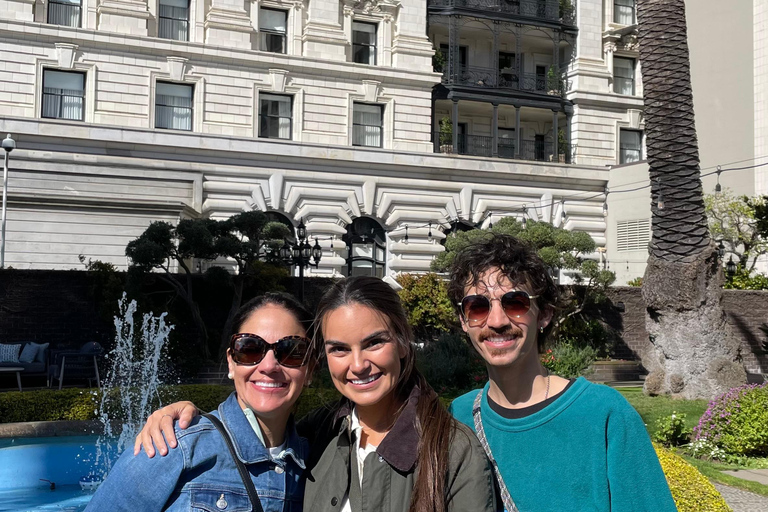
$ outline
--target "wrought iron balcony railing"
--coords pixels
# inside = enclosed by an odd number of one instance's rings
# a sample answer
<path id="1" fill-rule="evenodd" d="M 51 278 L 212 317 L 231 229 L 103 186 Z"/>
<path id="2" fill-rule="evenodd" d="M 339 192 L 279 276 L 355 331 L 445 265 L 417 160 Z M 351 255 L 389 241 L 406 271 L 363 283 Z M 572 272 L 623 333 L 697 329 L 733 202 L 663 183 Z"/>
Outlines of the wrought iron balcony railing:
<path id="1" fill-rule="evenodd" d="M 560 76 L 549 76 L 532 73 L 521 73 L 511 72 L 506 69 L 500 71 L 498 68 L 489 68 L 469 66 L 459 66 L 456 73 L 451 73 L 449 68 L 444 72 L 442 82 L 446 84 L 473 87 L 508 89 L 520 91 L 535 92 L 552 96 L 561 96 L 569 90 L 570 84 Z"/>
<path id="2" fill-rule="evenodd" d="M 575 145 L 559 144 L 558 149 L 557 159 L 554 154 L 555 148 L 554 143 L 534 140 L 522 140 L 518 151 L 516 140 L 507 138 L 498 138 L 496 156 L 500 158 L 547 162 L 558 161 L 564 163 L 572 163 L 572 157 L 575 152 Z M 433 137 L 434 145 L 434 152 L 439 153 L 467 155 L 483 157 L 494 157 L 493 136 L 485 136 L 461 134 L 457 137 L 457 144 L 454 148 L 451 134 L 435 132 Z"/>
<path id="3" fill-rule="evenodd" d="M 573 4 L 569 2 L 561 2 L 557 0 L 428 0 L 429 7 L 457 8 L 500 13 L 541 20 L 559 22 L 564 25 L 575 26 L 575 9 Z"/>

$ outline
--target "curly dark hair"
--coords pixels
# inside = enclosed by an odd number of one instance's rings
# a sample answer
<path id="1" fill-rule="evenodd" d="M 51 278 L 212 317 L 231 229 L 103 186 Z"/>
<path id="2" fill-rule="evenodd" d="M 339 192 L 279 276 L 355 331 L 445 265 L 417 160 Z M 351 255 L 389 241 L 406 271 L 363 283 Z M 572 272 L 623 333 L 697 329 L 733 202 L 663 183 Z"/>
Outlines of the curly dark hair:
<path id="1" fill-rule="evenodd" d="M 559 291 L 552 278 L 547 267 L 534 248 L 513 236 L 501 234 L 493 234 L 460 250 L 456 255 L 450 269 L 450 281 L 448 287 L 448 294 L 457 314 L 461 314 L 459 304 L 465 295 L 465 290 L 478 282 L 483 273 L 493 268 L 498 268 L 513 283 L 519 284 L 524 283 L 530 287 L 532 294 L 539 297 L 535 299 L 541 311 L 552 310 L 553 319 L 538 337 L 538 344 L 540 351 L 555 324 L 554 317 L 559 307 Z"/>

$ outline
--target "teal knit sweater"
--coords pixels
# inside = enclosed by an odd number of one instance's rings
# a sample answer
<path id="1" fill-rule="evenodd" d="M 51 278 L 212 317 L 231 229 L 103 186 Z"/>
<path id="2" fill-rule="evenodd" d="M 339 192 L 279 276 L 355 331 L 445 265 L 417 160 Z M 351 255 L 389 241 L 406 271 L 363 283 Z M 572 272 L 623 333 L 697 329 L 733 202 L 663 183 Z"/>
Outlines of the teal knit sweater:
<path id="1" fill-rule="evenodd" d="M 563 394 L 542 410 L 521 419 L 507 419 L 492 411 L 487 400 L 488 384 L 484 387 L 481 411 L 484 429 L 492 452 L 511 495 L 520 512 L 675 512 L 676 508 L 665 478 L 640 416 L 618 392 L 608 387 L 591 383 L 580 377 Z M 474 430 L 472 404 L 479 390 L 475 390 L 458 398 L 451 404 L 450 411 L 457 419 Z"/>

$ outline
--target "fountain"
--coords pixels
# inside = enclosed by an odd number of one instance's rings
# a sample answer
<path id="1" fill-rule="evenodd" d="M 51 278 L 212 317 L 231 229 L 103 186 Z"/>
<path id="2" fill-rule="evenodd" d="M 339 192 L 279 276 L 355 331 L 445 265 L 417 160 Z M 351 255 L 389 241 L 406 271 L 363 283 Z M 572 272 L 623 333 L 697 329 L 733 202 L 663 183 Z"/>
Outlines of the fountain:
<path id="1" fill-rule="evenodd" d="M 119 302 L 119 313 L 114 319 L 116 332 L 114 349 L 107 355 L 108 368 L 97 410 L 98 419 L 103 424 L 103 434 L 99 436 L 96 446 L 96 458 L 93 471 L 81 479 L 81 487 L 94 489 L 107 473 L 118 456 L 127 448 L 131 448 L 140 427 L 159 402 L 160 371 L 164 365 L 163 356 L 170 332 L 175 327 L 165 322 L 166 312 L 157 317 L 150 313 L 144 313 L 140 332 L 136 332 L 134 318 L 137 311 L 137 304 L 135 300 L 128 302 L 125 292 Z"/>

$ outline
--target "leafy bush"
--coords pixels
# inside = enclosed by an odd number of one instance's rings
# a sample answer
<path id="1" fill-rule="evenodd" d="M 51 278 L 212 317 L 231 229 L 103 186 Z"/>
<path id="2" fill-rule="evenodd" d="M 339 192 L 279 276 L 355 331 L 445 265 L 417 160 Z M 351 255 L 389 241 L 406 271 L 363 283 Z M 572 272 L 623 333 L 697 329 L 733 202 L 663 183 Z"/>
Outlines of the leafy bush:
<path id="1" fill-rule="evenodd" d="M 446 282 L 433 272 L 421 275 L 403 274 L 396 279 L 402 287 L 399 294 L 415 336 L 417 340 L 426 341 L 436 339 L 441 333 L 450 331 L 452 326 L 455 322 L 455 312 L 448 297 Z"/>
<path id="2" fill-rule="evenodd" d="M 643 278 L 641 277 L 637 277 L 627 282 L 627 285 L 633 287 L 641 287 L 643 282 Z"/>
<path id="3" fill-rule="evenodd" d="M 763 290 L 768 289 L 768 276 L 755 272 L 753 273 L 746 270 L 739 266 L 738 269 L 732 277 L 728 277 L 723 287 L 726 289 L 753 290 Z"/>
<path id="4" fill-rule="evenodd" d="M 754 384 L 741 386 L 730 390 L 709 403 L 708 407 L 693 432 L 695 440 L 706 440 L 725 451 L 728 455 L 747 456 L 768 456 L 768 382 L 760 385 Z"/>
<path id="5" fill-rule="evenodd" d="M 656 431 L 653 436 L 653 440 L 665 446 L 679 446 L 689 442 L 692 430 L 686 426 L 685 422 L 686 418 L 686 414 L 679 414 L 674 411 L 671 415 L 658 418 L 656 422 Z"/>
<path id="6" fill-rule="evenodd" d="M 577 315 L 567 318 L 561 325 L 558 332 L 558 338 L 577 347 L 590 347 L 594 349 L 596 353 L 596 357 L 606 357 L 610 355 L 613 350 L 615 345 L 615 341 L 600 321 L 593 318 L 589 318 L 582 315 Z"/>
<path id="7" fill-rule="evenodd" d="M 40 421 L 82 420 L 96 419 L 96 409 L 102 391 L 78 389 L 51 390 L 46 389 L 34 391 L 0 393 L 0 423 Z M 180 400 L 188 400 L 204 411 L 214 410 L 225 400 L 233 390 L 232 385 L 199 385 L 168 386 L 161 388 L 160 395 L 152 406 L 156 407 Z M 336 400 L 339 396 L 335 389 L 305 389 L 297 405 L 296 416 L 300 417 L 313 409 Z M 119 411 L 110 411 L 110 417 L 119 419 Z"/>
<path id="8" fill-rule="evenodd" d="M 697 470 L 679 456 L 660 446 L 655 446 L 656 452 L 670 488 L 674 500 L 679 512 L 732 512 L 730 508 L 714 486 Z"/>
<path id="9" fill-rule="evenodd" d="M 566 378 L 575 378 L 584 374 L 589 367 L 597 358 L 597 351 L 590 346 L 580 347 L 570 340 L 566 340 L 555 346 L 550 354 L 553 358 L 551 362 L 545 365 L 551 373 Z"/>
<path id="10" fill-rule="evenodd" d="M 437 340 L 427 343 L 424 348 L 417 350 L 416 361 L 417 366 L 431 386 L 441 395 L 457 396 L 462 393 L 478 387 L 485 380 L 486 372 L 483 362 L 474 350 L 465 339 L 463 335 L 452 333 L 447 333 L 440 336 Z"/>

